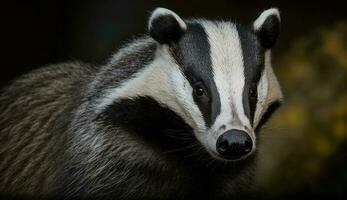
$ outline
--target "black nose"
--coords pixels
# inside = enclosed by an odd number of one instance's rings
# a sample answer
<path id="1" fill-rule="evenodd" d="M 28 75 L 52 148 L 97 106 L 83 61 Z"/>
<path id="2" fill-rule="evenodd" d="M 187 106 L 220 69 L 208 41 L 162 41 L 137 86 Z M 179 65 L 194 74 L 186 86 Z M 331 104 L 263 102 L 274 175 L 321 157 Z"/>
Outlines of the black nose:
<path id="1" fill-rule="evenodd" d="M 229 159 L 236 159 L 241 158 L 241 157 L 246 155 L 251 152 L 253 144 L 251 138 L 246 132 L 239 130 L 232 129 L 224 133 L 218 138 L 216 146 L 218 152 L 221 156 L 226 158 Z"/>

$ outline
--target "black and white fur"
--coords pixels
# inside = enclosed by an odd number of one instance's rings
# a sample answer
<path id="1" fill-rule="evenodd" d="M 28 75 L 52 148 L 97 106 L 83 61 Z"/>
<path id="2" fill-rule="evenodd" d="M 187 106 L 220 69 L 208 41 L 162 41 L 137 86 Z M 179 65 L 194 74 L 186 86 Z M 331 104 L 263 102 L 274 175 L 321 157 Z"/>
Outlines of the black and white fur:
<path id="1" fill-rule="evenodd" d="M 271 49 L 274 45 L 279 34 L 280 18 L 278 10 L 274 8 L 266 10 L 255 20 L 251 27 L 247 27 L 227 21 L 191 20 L 184 20 L 172 11 L 162 8 L 156 8 L 150 17 L 148 26 L 150 35 L 136 40 L 119 50 L 110 60 L 108 64 L 97 69 L 86 67 L 83 80 L 81 86 L 74 90 L 76 96 L 63 124 L 64 150 L 58 152 L 61 163 L 53 171 L 60 176 L 52 179 L 52 187 L 40 193 L 47 195 L 56 195 L 62 198 L 88 197 L 114 199 L 146 198 L 150 199 L 205 198 L 225 198 L 238 194 L 251 188 L 256 151 L 256 133 L 278 106 L 282 98 L 280 87 L 271 67 Z M 236 161 L 230 161 L 219 156 L 216 146 L 217 138 L 226 131 L 236 129 L 244 131 L 251 137 L 253 144 L 252 152 Z M 7 178 L 9 187 L 2 187 L 4 192 L 13 190 L 16 186 Z M 202 88 L 205 93 L 197 98 L 195 88 Z M 5 92 L 2 98 L 6 104 L 10 92 Z M 50 132 L 55 124 L 43 128 L 45 132 Z M 4 122 L 8 116 L 0 115 L 0 122 Z M 3 134 L 5 124 L 0 123 Z M 66 104 L 72 103 L 68 97 Z M 16 181 L 16 176 L 12 174 L 12 179 Z M 39 183 L 31 183 L 39 188 Z M 43 139 L 49 140 L 52 136 L 47 137 Z M 13 131 L 13 135 L 19 134 Z"/>

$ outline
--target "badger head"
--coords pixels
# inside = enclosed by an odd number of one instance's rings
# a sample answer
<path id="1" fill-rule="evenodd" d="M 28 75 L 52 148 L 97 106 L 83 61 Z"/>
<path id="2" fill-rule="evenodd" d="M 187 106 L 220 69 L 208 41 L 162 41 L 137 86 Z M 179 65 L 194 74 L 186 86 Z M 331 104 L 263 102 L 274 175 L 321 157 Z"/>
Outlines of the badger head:
<path id="1" fill-rule="evenodd" d="M 149 33 L 158 43 L 158 53 L 162 57 L 166 57 L 175 67 L 177 71 L 172 70 L 169 76 L 170 85 L 180 109 L 176 109 L 189 123 L 193 127 L 195 136 L 205 148 L 213 157 L 223 159 L 239 159 L 251 154 L 256 149 L 256 133 L 280 104 L 282 97 L 279 85 L 271 67 L 271 49 L 274 45 L 278 36 L 280 27 L 280 18 L 279 11 L 275 8 L 265 10 L 254 22 L 251 27 L 245 27 L 228 21 L 220 22 L 201 20 L 182 20 L 178 15 L 171 11 L 163 8 L 158 8 L 152 14 L 149 21 Z"/>
<path id="2" fill-rule="evenodd" d="M 275 8 L 266 10 L 248 27 L 233 23 L 229 21 L 184 20 L 172 11 L 162 8 L 157 8 L 152 12 L 148 26 L 150 36 L 154 39 L 156 48 L 154 58 L 145 68 L 136 74 L 115 91 L 113 97 L 106 97 L 113 100 L 125 98 L 134 100 L 139 97 L 149 97 L 175 113 L 192 129 L 193 136 L 208 154 L 214 158 L 225 161 L 242 159 L 252 154 L 256 148 L 256 133 L 281 103 L 282 96 L 280 88 L 271 66 L 271 49 L 275 44 L 280 28 L 280 18 L 279 11 Z M 149 115 L 154 111 L 146 111 Z"/>

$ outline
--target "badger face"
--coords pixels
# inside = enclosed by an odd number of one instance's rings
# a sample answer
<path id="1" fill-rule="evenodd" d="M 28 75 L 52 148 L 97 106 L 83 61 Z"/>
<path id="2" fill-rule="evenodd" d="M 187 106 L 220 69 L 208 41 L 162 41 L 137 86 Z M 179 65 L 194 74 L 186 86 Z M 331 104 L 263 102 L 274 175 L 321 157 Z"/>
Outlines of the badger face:
<path id="1" fill-rule="evenodd" d="M 150 48 L 155 47 L 153 60 L 119 85 L 110 86 L 111 80 L 105 80 L 108 86 L 96 103 L 96 115 L 110 116 L 98 124 L 107 124 L 109 128 L 115 124 L 128 127 L 141 135 L 151 135 L 150 142 L 163 138 L 157 145 L 166 147 L 176 142 L 162 136 L 166 130 L 178 129 L 182 126 L 188 127 L 190 136 L 207 152 L 208 158 L 212 157 L 224 161 L 244 159 L 256 150 L 256 133 L 281 103 L 282 96 L 280 88 L 271 66 L 270 52 L 276 41 L 279 32 L 280 20 L 278 9 L 269 9 L 263 12 L 254 22 L 251 27 L 246 27 L 230 22 L 224 22 L 201 20 L 182 20 L 178 15 L 171 11 L 163 8 L 157 8 L 152 14 L 149 20 L 149 35 L 156 41 L 146 39 L 135 44 L 115 55 L 109 67 L 101 73 L 105 77 L 109 77 L 113 74 L 118 75 L 114 71 L 113 63 L 129 63 L 129 58 L 122 62 L 118 60 L 130 54 L 132 59 L 137 56 L 143 51 L 136 52 L 138 48 Z M 179 149 L 185 149 L 185 143 L 179 143 Z M 95 83 L 102 83 L 104 79 L 98 78 Z M 173 121 L 178 118 L 179 124 Z"/>
<path id="2" fill-rule="evenodd" d="M 174 110 L 193 128 L 195 137 L 214 158 L 225 160 L 235 160 L 242 159 L 252 154 L 256 148 L 256 133 L 281 103 L 282 96 L 279 85 L 271 67 L 270 52 L 275 43 L 279 33 L 280 19 L 278 10 L 273 8 L 265 11 L 256 19 L 251 27 L 246 27 L 230 22 L 218 22 L 202 20 L 195 20 L 185 21 L 172 11 L 162 8 L 158 8 L 153 12 L 149 22 L 150 35 L 158 42 L 157 57 L 166 59 L 165 63 L 171 63 L 167 69 L 166 89 L 173 102 L 169 105 Z"/>

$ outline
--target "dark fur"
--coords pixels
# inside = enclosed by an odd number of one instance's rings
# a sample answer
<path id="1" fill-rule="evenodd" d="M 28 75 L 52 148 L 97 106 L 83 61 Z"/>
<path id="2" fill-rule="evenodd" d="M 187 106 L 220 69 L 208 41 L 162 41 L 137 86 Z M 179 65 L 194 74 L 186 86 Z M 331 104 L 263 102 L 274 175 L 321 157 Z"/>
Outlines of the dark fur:
<path id="1" fill-rule="evenodd" d="M 44 197 L 51 194 L 59 184 L 64 177 L 62 175 L 62 165 L 65 161 L 63 154 L 67 147 L 66 142 L 68 126 L 71 121 L 72 113 L 81 100 L 81 96 L 84 92 L 84 88 L 94 71 L 90 66 L 80 63 L 68 63 L 60 65 L 48 66 L 25 75 L 15 81 L 9 86 L 1 91 L 0 102 L 0 194 L 4 195 L 27 196 L 32 196 L 32 195 Z"/>
<path id="2" fill-rule="evenodd" d="M 0 195 L 20 197 L 40 197 L 68 199 L 83 198 L 118 199 L 208 199 L 229 198 L 251 189 L 256 156 L 256 152 L 244 159 L 236 162 L 223 162 L 212 158 L 195 138 L 192 128 L 176 113 L 165 105 L 156 101 L 155 97 L 143 96 L 116 99 L 105 107 L 100 108 L 100 99 L 111 93 L 109 89 L 115 89 L 138 73 L 154 60 L 156 51 L 160 44 L 167 44 L 174 60 L 178 64 L 191 85 L 202 82 L 211 99 L 203 102 L 195 98 L 208 127 L 212 125 L 220 111 L 220 101 L 213 77 L 208 39 L 203 27 L 193 21 L 188 23 L 187 30 L 183 30 L 175 18 L 169 15 L 153 19 L 149 33 L 152 38 L 146 36 L 131 43 L 120 50 L 107 65 L 96 68 L 80 63 L 70 63 L 48 66 L 32 72 L 17 79 L 1 91 L 0 98 Z M 238 26 L 245 65 L 246 84 L 243 96 L 247 116 L 252 120 L 257 99 L 252 97 L 264 67 L 263 56 L 264 50 L 273 47 L 279 31 L 279 21 L 272 17 L 265 21 L 263 28 L 255 34 L 249 30 Z M 265 122 L 277 105 L 272 104 L 259 126 Z"/>
<path id="3" fill-rule="evenodd" d="M 157 44 L 152 38 L 144 37 L 123 48 L 108 64 L 97 69 L 81 63 L 71 63 L 49 66 L 32 72 L 19 78 L 0 92 L 0 193 L 6 195 L 69 198 L 136 199 L 206 199 L 227 198 L 252 188 L 253 170 L 256 153 L 239 162 L 223 162 L 213 159 L 193 136 L 192 129 L 176 113 L 152 98 L 144 96 L 132 99 L 121 99 L 104 108 L 100 114 L 96 112 L 99 99 L 109 93 L 108 89 L 115 88 L 153 61 Z M 216 92 L 216 87 L 213 83 L 213 74 L 205 71 L 211 71 L 208 41 L 202 27 L 193 23 L 189 24 L 187 32 L 183 33 L 175 19 L 162 16 L 154 20 L 149 34 L 161 44 L 168 44 L 175 60 L 181 67 L 191 84 L 203 79 L 211 85 L 203 84 L 210 90 Z M 258 83 L 263 64 L 259 60 L 259 47 L 254 36 L 247 33 L 241 36 L 242 49 L 246 49 L 245 59 L 250 62 L 245 64 L 251 71 L 246 71 L 247 93 L 246 97 L 247 101 L 254 85 Z M 206 103 L 210 110 L 202 110 L 207 107 L 198 102 L 208 126 L 212 125 L 220 110 L 219 98 L 217 94 L 211 94 L 215 101 Z M 255 103 L 246 102 L 249 118 L 253 115 Z M 274 40 L 260 41 L 266 48 L 272 46 Z M 269 33 L 262 31 L 259 37 L 263 38 Z M 266 21 L 270 26 L 274 21 Z M 250 68 L 251 65 L 261 70 Z"/>
<path id="4" fill-rule="evenodd" d="M 195 150 L 200 151 L 200 156 L 189 157 L 185 151 L 172 151 L 182 146 L 165 146 L 164 140 L 168 140 L 169 136 L 163 139 L 153 140 L 146 131 L 155 134 L 152 129 L 128 129 L 135 123 L 129 119 L 127 126 L 124 118 L 128 116 L 119 109 L 124 108 L 122 102 L 115 104 L 100 115 L 96 115 L 93 110 L 96 101 L 110 85 L 115 86 L 132 75 L 153 59 L 154 43 L 151 39 L 145 37 L 143 44 L 131 50 L 127 47 L 121 51 L 126 52 L 108 65 L 96 70 L 84 64 L 76 63 L 70 63 L 53 66 L 48 66 L 30 73 L 18 79 L 2 91 L 0 98 L 0 125 L 1 149 L 0 193 L 4 195 L 72 198 L 73 197 L 96 197 L 121 199 L 138 198 L 155 198 L 160 199 L 226 197 L 242 189 L 249 189 L 252 177 L 254 157 L 241 162 L 225 164 L 214 161 L 199 147 Z M 167 131 L 177 137 L 190 132 L 173 112 L 152 100 L 145 104 L 142 114 L 136 107 L 140 103 L 135 100 L 127 109 L 131 115 L 132 109 L 137 115 L 137 121 L 145 117 L 144 113 L 154 109 L 158 111 L 157 117 L 153 115 L 148 123 L 154 123 L 155 119 L 165 120 L 175 116 L 177 124 L 174 128 L 162 127 L 159 131 Z M 124 123 L 117 120 L 117 116 L 123 119 Z"/>

